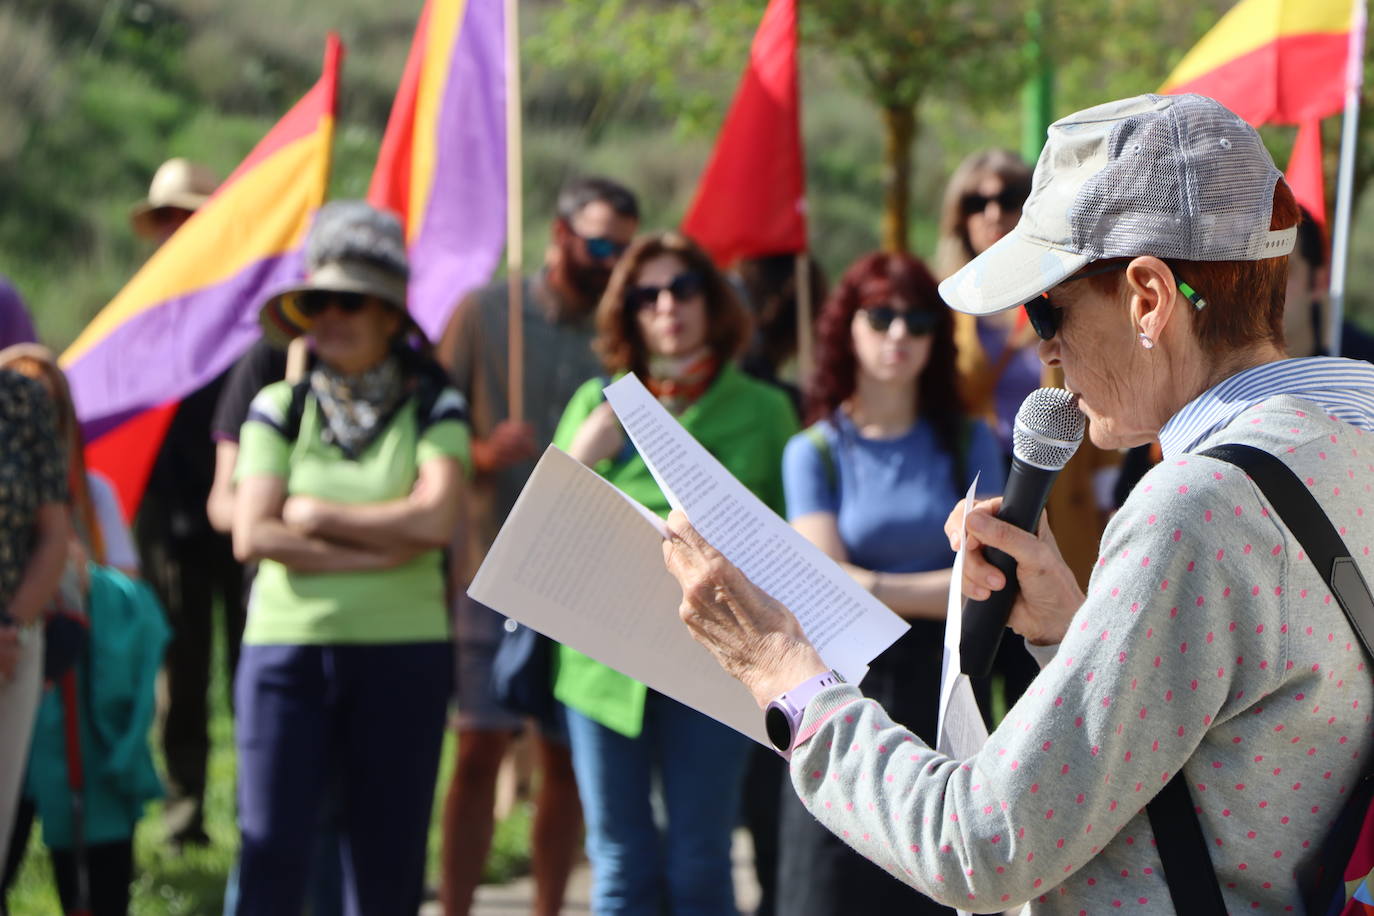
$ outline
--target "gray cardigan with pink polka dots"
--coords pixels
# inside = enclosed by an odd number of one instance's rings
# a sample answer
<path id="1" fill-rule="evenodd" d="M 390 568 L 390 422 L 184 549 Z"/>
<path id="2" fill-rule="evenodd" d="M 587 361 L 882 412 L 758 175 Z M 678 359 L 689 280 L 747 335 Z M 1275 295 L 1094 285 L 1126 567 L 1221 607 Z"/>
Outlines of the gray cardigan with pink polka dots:
<path id="1" fill-rule="evenodd" d="M 807 709 L 802 732 L 818 729 L 792 756 L 791 777 L 799 796 L 825 825 L 895 876 L 952 907 L 991 913 L 1029 902 L 1031 913 L 1173 912 L 1144 805 L 1183 766 L 1230 912 L 1301 912 L 1293 870 L 1317 852 L 1325 829 L 1362 773 L 1370 750 L 1374 689 L 1359 642 L 1313 566 L 1246 476 L 1230 464 L 1184 454 L 1152 469 L 1108 527 L 1087 596 L 1060 647 L 977 756 L 961 762 L 939 755 L 849 685 L 821 693 Z M 1235 441 L 1267 449 L 1289 463 L 1325 508 L 1371 582 L 1374 574 L 1374 435 L 1326 416 L 1309 401 L 1280 395 L 1253 406 L 1196 447 Z"/>

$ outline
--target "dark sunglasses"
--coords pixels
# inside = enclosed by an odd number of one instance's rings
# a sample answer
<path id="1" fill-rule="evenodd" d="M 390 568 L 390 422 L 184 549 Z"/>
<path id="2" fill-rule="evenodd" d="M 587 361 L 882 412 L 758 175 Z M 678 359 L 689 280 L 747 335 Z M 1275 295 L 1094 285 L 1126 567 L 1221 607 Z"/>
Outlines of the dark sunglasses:
<path id="1" fill-rule="evenodd" d="M 862 309 L 869 326 L 875 332 L 886 333 L 897 318 L 901 318 L 907 334 L 914 337 L 919 337 L 933 332 L 939 323 L 939 317 L 936 313 L 928 311 L 915 311 L 898 309 L 890 305 L 869 306 Z"/>
<path id="2" fill-rule="evenodd" d="M 304 316 L 312 318 L 319 316 L 332 306 L 338 308 L 343 314 L 356 314 L 366 307 L 369 297 L 365 294 L 354 292 L 346 292 L 323 290 L 308 290 L 298 294 L 296 301 L 297 308 Z"/>
<path id="3" fill-rule="evenodd" d="M 1012 187 L 1005 187 L 995 195 L 986 195 L 976 192 L 968 192 L 961 198 L 963 214 L 967 216 L 983 212 L 989 203 L 996 202 L 1001 210 L 1006 211 L 1021 210 L 1026 195 L 1021 190 Z"/>
<path id="4" fill-rule="evenodd" d="M 601 237 L 591 238 L 581 237 L 588 256 L 596 260 L 605 260 L 618 257 L 627 249 L 628 245 L 607 237 Z"/>
<path id="5" fill-rule="evenodd" d="M 1024 304 L 1029 322 L 1041 340 L 1052 340 L 1062 325 L 1062 308 L 1054 305 L 1047 290 L 1037 298 Z M 1123 261 L 1112 264 L 1103 265 L 1072 276 L 1063 281 L 1060 285 L 1125 269 L 1129 266 L 1130 261 Z M 1207 301 L 1185 282 L 1178 281 L 1178 288 L 1198 311 L 1206 307 Z"/>
<path id="6" fill-rule="evenodd" d="M 630 308 L 637 311 L 654 306 L 665 289 L 674 299 L 680 302 L 701 294 L 704 288 L 701 276 L 694 272 L 685 272 L 677 275 L 665 286 L 655 286 L 641 285 L 633 287 L 626 294 L 627 303 Z"/>

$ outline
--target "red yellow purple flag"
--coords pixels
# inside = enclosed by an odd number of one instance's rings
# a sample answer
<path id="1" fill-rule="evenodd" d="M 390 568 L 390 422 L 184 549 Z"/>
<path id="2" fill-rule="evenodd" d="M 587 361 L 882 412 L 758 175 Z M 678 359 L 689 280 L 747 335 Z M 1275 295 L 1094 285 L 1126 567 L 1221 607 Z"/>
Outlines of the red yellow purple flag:
<path id="1" fill-rule="evenodd" d="M 805 207 L 805 178 L 800 127 L 800 99 L 797 66 L 797 0 L 770 0 L 752 45 L 749 62 L 683 224 L 683 231 L 709 252 L 722 267 L 740 258 L 758 255 L 803 252 L 808 246 Z"/>
<path id="2" fill-rule="evenodd" d="M 451 311 L 464 293 L 488 281 L 505 242 L 506 205 L 504 15 L 498 0 L 427 0 L 420 16 L 367 194 L 370 204 L 397 212 L 405 226 L 410 259 L 409 309 L 432 340 L 442 332 Z"/>
<path id="3" fill-rule="evenodd" d="M 1252 124 L 1298 124 L 1339 112 L 1343 105 L 1349 37 L 1355 22 L 1352 0 L 1241 0 L 1192 48 L 1166 80 L 1161 93 L 1196 93 L 1214 98 Z"/>
<path id="4" fill-rule="evenodd" d="M 61 356 L 87 443 L 87 466 L 104 473 L 116 486 L 125 513 L 131 517 L 141 499 L 147 478 L 179 401 L 222 373 L 260 334 L 258 308 L 268 290 L 299 278 L 303 268 L 303 242 L 312 214 L 323 202 L 327 187 L 342 46 L 332 33 L 328 38 L 322 76 L 312 89 L 280 120 L 195 215 L 162 245 Z"/>

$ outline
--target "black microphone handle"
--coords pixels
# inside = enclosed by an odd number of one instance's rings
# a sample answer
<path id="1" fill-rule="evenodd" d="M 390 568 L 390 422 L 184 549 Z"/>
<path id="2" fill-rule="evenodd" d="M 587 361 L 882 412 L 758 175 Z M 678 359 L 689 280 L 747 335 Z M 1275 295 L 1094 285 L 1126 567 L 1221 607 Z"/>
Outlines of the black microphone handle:
<path id="1" fill-rule="evenodd" d="M 966 598 L 963 608 L 960 648 L 961 670 L 970 676 L 985 677 L 989 675 L 1019 590 L 1016 574 L 1017 560 L 1004 552 L 991 546 L 983 548 L 984 558 L 1005 576 L 1006 586 L 983 600 Z M 1053 483 L 1059 472 L 1037 468 L 1014 457 L 998 518 L 1026 531 L 1035 531 Z"/>

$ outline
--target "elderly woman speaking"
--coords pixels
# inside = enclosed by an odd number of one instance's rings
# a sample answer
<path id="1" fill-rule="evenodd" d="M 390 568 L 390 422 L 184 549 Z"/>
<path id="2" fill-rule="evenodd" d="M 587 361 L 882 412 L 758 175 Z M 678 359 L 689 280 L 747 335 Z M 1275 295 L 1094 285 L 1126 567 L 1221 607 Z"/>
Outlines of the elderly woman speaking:
<path id="1" fill-rule="evenodd" d="M 1324 832 L 1361 776 L 1374 738 L 1368 723 L 1374 692 L 1360 640 L 1292 531 L 1239 467 L 1198 453 L 1220 443 L 1248 444 L 1276 456 L 1303 480 L 1370 579 L 1374 521 L 1374 366 L 1337 359 L 1284 360 L 1281 307 L 1298 208 L 1254 130 L 1214 101 L 1196 96 L 1145 96 L 1088 109 L 1053 125 L 1017 230 L 942 284 L 943 298 L 960 310 L 981 315 L 1027 303 L 1045 363 L 1062 368 L 1100 447 L 1134 446 L 1158 434 L 1166 458 L 1143 479 L 1103 536 L 1097 568 L 1085 597 L 1060 559 L 1047 524 L 1031 535 L 996 520 L 997 500 L 974 506 L 969 518 L 963 593 L 981 598 L 1006 584 L 976 548 L 993 545 L 1017 558 L 1020 593 L 1010 620 L 1043 662 L 1038 679 L 974 757 L 958 761 L 937 753 L 828 671 L 789 612 L 759 591 L 675 516 L 664 558 L 685 589 L 682 616 L 694 634 L 765 705 L 779 697 L 795 727 L 789 760 L 794 788 L 821 822 L 897 877 L 951 906 L 987 912 L 1029 904 L 1031 913 L 1170 912 L 1171 897 L 1146 807 L 1177 772 L 1199 824 L 1196 895 L 1220 892 L 1216 909 L 1278 913 L 1302 907 L 1294 872 L 1318 854 Z M 955 510 L 947 527 L 953 547 L 961 541 Z"/>

